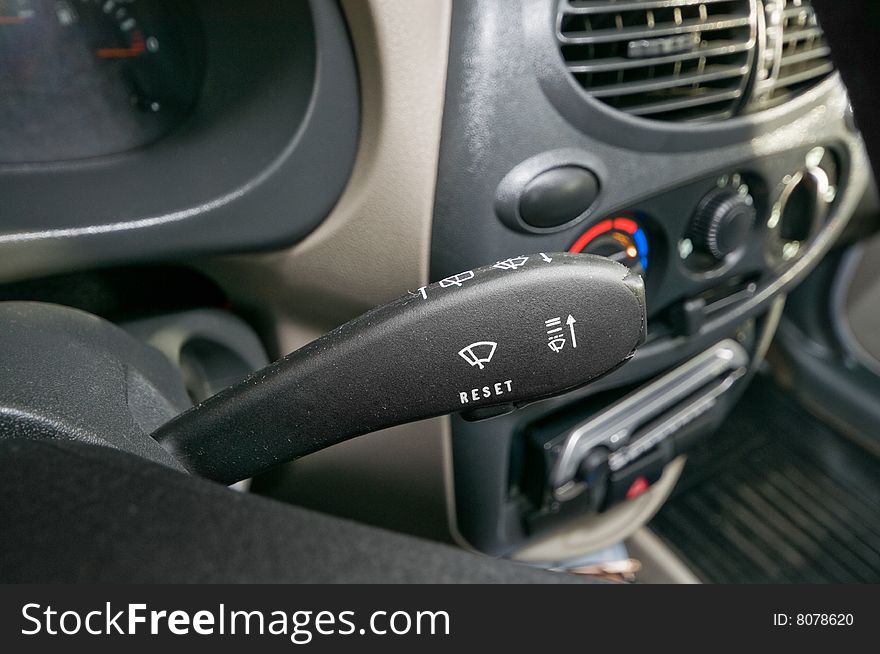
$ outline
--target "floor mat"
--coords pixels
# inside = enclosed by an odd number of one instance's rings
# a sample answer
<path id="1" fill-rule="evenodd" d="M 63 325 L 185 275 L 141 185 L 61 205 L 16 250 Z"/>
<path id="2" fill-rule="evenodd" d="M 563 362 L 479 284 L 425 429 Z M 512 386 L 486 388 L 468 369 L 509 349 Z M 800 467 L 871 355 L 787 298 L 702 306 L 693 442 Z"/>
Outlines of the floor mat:
<path id="1" fill-rule="evenodd" d="M 880 461 L 815 419 L 769 380 L 757 378 L 720 431 L 692 454 L 675 494 L 649 526 L 705 581 L 715 583 L 815 583 L 880 582 Z"/>

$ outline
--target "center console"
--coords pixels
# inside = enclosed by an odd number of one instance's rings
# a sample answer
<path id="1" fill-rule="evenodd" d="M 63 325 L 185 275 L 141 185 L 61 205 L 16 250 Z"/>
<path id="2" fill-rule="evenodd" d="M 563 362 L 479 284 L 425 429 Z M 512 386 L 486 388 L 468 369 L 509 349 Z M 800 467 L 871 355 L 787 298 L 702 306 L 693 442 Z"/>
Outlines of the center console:
<path id="1" fill-rule="evenodd" d="M 456 529 L 466 544 L 489 553 L 548 563 L 617 542 L 649 518 L 665 497 L 690 446 L 710 435 L 732 407 L 766 350 L 787 292 L 803 279 L 840 235 L 865 190 L 869 169 L 844 89 L 828 59 L 822 33 L 808 2 L 608 2 L 523 0 L 517 3 L 464 1 L 455 4 L 431 255 L 431 279 L 441 279 L 476 265 L 532 252 L 566 251 L 599 254 L 624 263 L 646 280 L 648 340 L 629 364 L 585 389 L 480 423 L 453 417 L 451 438 Z"/>

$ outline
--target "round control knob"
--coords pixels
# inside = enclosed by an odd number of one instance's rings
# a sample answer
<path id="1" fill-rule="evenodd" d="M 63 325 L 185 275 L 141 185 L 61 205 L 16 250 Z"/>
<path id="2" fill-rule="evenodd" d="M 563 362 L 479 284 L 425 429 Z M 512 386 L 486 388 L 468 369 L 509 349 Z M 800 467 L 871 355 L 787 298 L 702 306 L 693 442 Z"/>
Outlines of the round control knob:
<path id="1" fill-rule="evenodd" d="M 736 190 L 728 188 L 720 188 L 712 191 L 701 200 L 690 227 L 688 235 L 695 249 L 720 261 L 738 249 L 745 241 L 756 219 L 756 210 L 748 197 L 739 194 Z"/>

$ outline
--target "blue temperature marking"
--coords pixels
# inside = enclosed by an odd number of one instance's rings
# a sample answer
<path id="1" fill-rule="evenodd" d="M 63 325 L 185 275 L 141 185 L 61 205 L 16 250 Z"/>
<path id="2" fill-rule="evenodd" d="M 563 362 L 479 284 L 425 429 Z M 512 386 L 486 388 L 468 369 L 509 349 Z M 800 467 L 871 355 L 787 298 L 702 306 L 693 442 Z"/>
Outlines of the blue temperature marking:
<path id="1" fill-rule="evenodd" d="M 633 236 L 635 240 L 637 248 L 639 251 L 641 265 L 646 271 L 648 268 L 648 240 L 643 230 L 639 227 Z"/>

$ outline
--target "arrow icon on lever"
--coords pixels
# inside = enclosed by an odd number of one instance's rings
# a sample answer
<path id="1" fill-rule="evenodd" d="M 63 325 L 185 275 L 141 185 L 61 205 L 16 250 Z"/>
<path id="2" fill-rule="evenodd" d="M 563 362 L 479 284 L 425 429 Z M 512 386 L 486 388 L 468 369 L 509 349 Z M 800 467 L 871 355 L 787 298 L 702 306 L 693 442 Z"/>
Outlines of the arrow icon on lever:
<path id="1" fill-rule="evenodd" d="M 569 326 L 571 336 L 572 348 L 577 348 L 577 341 L 574 328 L 574 325 L 577 321 L 570 313 L 565 323 Z"/>

